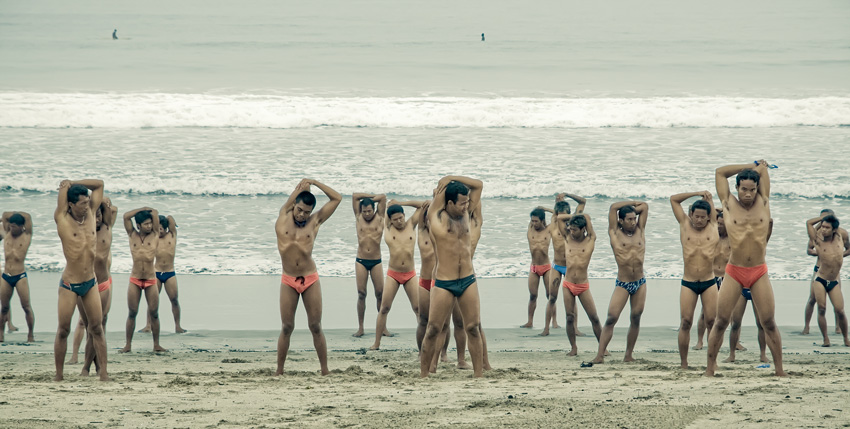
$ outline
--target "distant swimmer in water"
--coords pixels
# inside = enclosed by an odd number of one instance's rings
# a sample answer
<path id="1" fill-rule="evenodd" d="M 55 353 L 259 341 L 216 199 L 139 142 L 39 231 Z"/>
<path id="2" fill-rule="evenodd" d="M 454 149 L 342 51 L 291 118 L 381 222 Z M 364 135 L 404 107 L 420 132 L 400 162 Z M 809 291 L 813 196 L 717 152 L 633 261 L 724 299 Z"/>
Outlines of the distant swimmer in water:
<path id="1" fill-rule="evenodd" d="M 114 29 L 113 34 L 112 32 L 112 36 L 113 40 L 117 40 L 118 39 L 117 34 L 117 29 Z M 483 40 L 483 36 L 482 34 L 482 38 Z"/>
<path id="2" fill-rule="evenodd" d="M 481 35 L 481 40 L 482 42 L 485 41 L 485 35 L 483 32 Z M 113 37 L 116 38 L 117 38 L 114 33 L 113 32 Z"/>

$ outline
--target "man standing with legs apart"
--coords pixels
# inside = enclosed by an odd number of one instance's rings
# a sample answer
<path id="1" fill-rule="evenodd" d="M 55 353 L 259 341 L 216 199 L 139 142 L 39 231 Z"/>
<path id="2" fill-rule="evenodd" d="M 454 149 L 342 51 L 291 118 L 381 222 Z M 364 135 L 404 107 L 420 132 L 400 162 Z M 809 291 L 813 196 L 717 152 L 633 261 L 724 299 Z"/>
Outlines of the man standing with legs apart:
<path id="1" fill-rule="evenodd" d="M 64 180 L 59 185 L 57 206 L 54 216 L 66 263 L 59 285 L 58 328 L 54 346 L 54 355 L 56 371 L 55 381 L 63 381 L 64 360 L 67 349 L 67 338 L 70 333 L 71 320 L 79 297 L 88 323 L 87 330 L 92 339 L 100 380 L 108 381 L 105 335 L 103 330 L 101 298 L 96 288 L 94 265 L 96 249 L 96 222 L 94 213 L 103 201 L 103 180 L 86 180 L 75 182 Z M 89 190 L 93 191 L 89 197 Z"/>
<path id="2" fill-rule="evenodd" d="M 818 275 L 820 262 L 817 260 L 815 265 L 813 274 L 811 280 L 812 286 L 810 289 L 810 294 L 804 312 L 804 327 L 801 335 L 808 335 L 810 322 L 816 302 L 814 290 L 814 282 Z M 839 227 L 837 230 L 844 242 L 844 257 L 850 255 L 850 236 L 845 229 Z M 808 255 L 817 257 L 818 255 L 813 242 L 810 239 L 807 250 Z M 835 315 L 835 333 L 841 333 L 840 326 L 837 313 Z M 832 209 L 825 209 L 820 212 L 820 216 L 835 215 Z M 839 282 L 837 288 L 841 289 L 841 282 L 839 277 Z"/>
<path id="3" fill-rule="evenodd" d="M 124 213 L 123 218 L 125 229 L 129 237 L 130 250 L 133 261 L 133 265 L 128 288 L 128 317 L 126 323 L 126 344 L 118 353 L 125 353 L 131 351 L 131 346 L 141 296 L 144 292 L 150 318 L 154 352 L 163 352 L 168 351 L 159 345 L 160 324 L 158 316 L 159 294 L 156 283 L 154 263 L 159 239 L 160 222 L 158 213 L 155 209 L 144 207 Z M 132 226 L 135 219 L 136 227 Z"/>
<path id="4" fill-rule="evenodd" d="M 682 193 L 671 196 L 670 201 L 674 215 L 680 226 L 680 239 L 682 247 L 684 266 L 684 272 L 681 283 L 680 296 L 680 311 L 681 323 L 679 328 L 678 345 L 682 368 L 687 370 L 690 335 L 697 300 L 701 297 L 706 326 L 710 330 L 713 325 L 716 311 L 717 289 L 713 266 L 719 235 L 717 228 L 711 194 L 707 191 L 702 192 Z M 703 197 L 690 206 L 689 213 L 687 216 L 680 205 L 690 197 Z"/>
<path id="5" fill-rule="evenodd" d="M 178 298 L 178 286 L 174 266 L 174 261 L 176 253 L 176 241 L 177 229 L 176 222 L 172 216 L 167 216 L 159 215 L 159 221 L 160 225 L 159 234 L 159 239 L 156 251 L 156 260 L 155 265 L 158 291 L 161 293 L 163 286 L 170 301 L 175 324 L 175 332 L 179 334 L 187 331 L 181 327 L 181 310 Z"/>
<path id="6" fill-rule="evenodd" d="M 384 282 L 380 243 L 383 232 L 383 218 L 386 207 L 386 196 L 382 194 L 375 195 L 360 193 L 355 193 L 352 197 L 353 208 L 356 220 L 356 227 L 358 242 L 358 248 L 355 266 L 356 285 L 358 294 L 357 309 L 359 328 L 353 337 L 362 337 L 364 333 L 364 322 L 368 279 L 371 278 L 375 293 L 377 309 L 380 313 Z M 377 211 L 375 207 L 377 203 Z"/>
<path id="7" fill-rule="evenodd" d="M 112 229 L 117 217 L 117 207 L 113 206 L 109 198 L 104 198 L 96 213 L 96 249 L 94 261 L 94 268 L 96 279 L 98 283 L 98 292 L 101 298 L 102 318 L 102 324 L 104 332 L 107 321 L 107 316 L 111 307 L 112 293 L 112 280 L 110 272 L 112 259 L 111 251 L 112 235 Z M 78 325 L 75 330 L 73 344 L 72 357 L 68 364 L 76 364 L 78 360 L 78 353 L 82 338 L 87 325 L 85 314 L 81 312 Z M 94 352 L 91 335 L 88 334 L 84 357 L 83 374 L 88 374 L 94 357 Z"/>
<path id="8" fill-rule="evenodd" d="M 564 289 L 564 304 L 567 317 L 566 328 L 571 349 L 567 356 L 577 356 L 577 351 L 575 325 L 574 320 L 577 311 L 574 298 L 578 297 L 590 321 L 594 334 L 599 342 L 601 331 L 600 323 L 594 301 L 589 288 L 588 269 L 597 238 L 589 216 L 584 214 L 577 214 L 573 216 L 562 214 L 555 220 L 565 241 L 565 257 L 567 270 L 563 284 Z"/>
<path id="9" fill-rule="evenodd" d="M 428 219 L 437 257 L 435 288 L 431 292 L 431 305 L 428 324 L 420 358 L 420 377 L 427 377 L 442 328 L 451 312 L 453 303 L 456 297 L 463 317 L 475 377 L 482 377 L 483 370 L 482 342 L 479 329 L 480 321 L 480 313 L 478 291 L 472 260 L 473 250 L 472 246 L 469 207 L 479 205 L 483 185 L 481 181 L 460 176 L 447 176 L 440 180 L 432 203 L 429 208 Z"/>
<path id="10" fill-rule="evenodd" d="M 819 265 L 818 275 L 812 283 L 812 288 L 816 298 L 818 309 L 818 325 L 824 340 L 823 347 L 830 347 L 825 313 L 827 296 L 830 300 L 838 318 L 838 324 L 843 334 L 845 346 L 850 346 L 847 333 L 847 322 L 844 310 L 844 302 L 841 290 L 838 286 L 839 282 L 840 270 L 843 264 L 845 245 L 843 238 L 839 231 L 839 221 L 834 215 L 826 214 L 807 221 L 807 229 L 808 235 L 818 255 Z M 815 224 L 819 224 L 816 230 Z"/>
<path id="11" fill-rule="evenodd" d="M 28 327 L 27 342 L 34 342 L 34 315 L 30 302 L 30 294 L 25 264 L 25 259 L 32 240 L 32 221 L 30 215 L 24 212 L 4 212 L 2 216 L 3 229 L 6 235 L 6 239 L 4 243 L 5 261 L 5 269 L 0 280 L 0 328 L 0 342 L 4 341 L 3 329 L 10 311 L 10 303 L 13 291 L 16 287 Z"/>
<path id="12" fill-rule="evenodd" d="M 566 273 L 567 269 L 565 257 L 565 240 L 559 230 L 559 226 L 557 222 L 553 221 L 547 228 L 552 239 L 552 243 L 554 252 L 554 262 L 549 284 L 547 286 L 549 299 L 547 304 L 544 329 L 539 336 L 548 336 L 550 327 L 557 329 L 561 327 L 557 324 L 556 310 L 556 305 L 562 278 Z M 565 197 L 569 197 L 577 202 L 576 213 L 582 213 L 585 207 L 586 200 L 579 196 L 567 193 L 561 193 L 556 196 L 556 200 L 554 210 L 552 210 L 541 207 L 540 208 L 551 213 L 556 217 L 560 214 L 571 214 L 569 202 L 565 201 Z M 575 314 L 573 319 L 575 323 L 574 329 L 577 336 L 584 336 L 579 331 L 577 325 L 577 318 Z"/>
<path id="13" fill-rule="evenodd" d="M 764 160 L 756 161 L 755 171 L 752 164 L 733 165 L 717 168 L 715 177 L 718 196 L 723 205 L 725 222 L 732 250 L 720 291 L 715 324 L 709 336 L 706 376 L 714 376 L 717 366 L 717 356 L 732 312 L 739 296 L 746 291 L 750 292 L 773 357 L 776 376 L 786 376 L 782 364 L 781 338 L 774 319 L 774 297 L 765 262 L 767 240 L 771 222 L 769 203 L 770 184 L 767 164 Z M 728 178 L 736 174 L 737 198 L 730 193 Z"/>
<path id="14" fill-rule="evenodd" d="M 278 342 L 276 375 L 282 375 L 290 343 L 299 297 L 303 300 L 308 320 L 308 325 L 319 360 L 322 375 L 329 374 L 327 362 L 327 347 L 321 324 L 322 314 L 322 297 L 320 281 L 315 262 L 311 256 L 319 228 L 334 213 L 341 201 L 341 195 L 329 187 L 315 180 L 303 179 L 297 186 L 281 209 L 275 225 L 277 244 L 281 259 L 283 273 L 281 278 L 280 295 L 280 306 L 282 329 Z M 317 213 L 313 214 L 317 199 L 310 191 L 311 184 L 317 187 L 330 199 Z"/>
<path id="15" fill-rule="evenodd" d="M 386 329 L 387 318 L 399 286 L 403 287 L 413 310 L 414 316 L 418 318 L 419 307 L 418 298 L 419 289 L 415 268 L 414 256 L 416 233 L 416 227 L 419 221 L 419 214 L 424 201 L 412 201 L 398 202 L 391 200 L 386 213 L 386 229 L 384 237 L 390 252 L 390 261 L 379 313 L 377 317 L 376 334 L 375 342 L 370 350 L 379 350 L 382 334 Z M 416 211 L 409 219 L 405 221 L 403 206 L 415 207 Z"/>
<path id="16" fill-rule="evenodd" d="M 598 353 L 592 363 L 603 363 L 608 344 L 612 339 L 614 327 L 627 302 L 631 303 L 630 326 L 627 336 L 627 344 L 624 362 L 634 362 L 633 351 L 639 332 L 641 315 L 644 309 L 646 294 L 645 280 L 643 268 L 646 247 L 645 230 L 648 214 L 648 206 L 647 202 L 626 201 L 612 204 L 609 210 L 609 234 L 610 242 L 618 267 L 618 273 L 613 294 L 609 305 L 607 318 L 600 339 Z"/>
<path id="17" fill-rule="evenodd" d="M 548 288 L 550 277 L 551 266 L 548 253 L 551 237 L 547 228 L 545 217 L 545 211 L 541 208 L 536 208 L 530 214 L 530 221 L 527 230 L 527 237 L 532 260 L 528 278 L 529 299 L 528 306 L 528 319 L 526 324 L 519 327 L 524 328 L 533 328 L 533 318 L 536 308 L 540 282 L 542 278 L 544 286 L 544 291 L 548 301 L 549 293 Z"/>

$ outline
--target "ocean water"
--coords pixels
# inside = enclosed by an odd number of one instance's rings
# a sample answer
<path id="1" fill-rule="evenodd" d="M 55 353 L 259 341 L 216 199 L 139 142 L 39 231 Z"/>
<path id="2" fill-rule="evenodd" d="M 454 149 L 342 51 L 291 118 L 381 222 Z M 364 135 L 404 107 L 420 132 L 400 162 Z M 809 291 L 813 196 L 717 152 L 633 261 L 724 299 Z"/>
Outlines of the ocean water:
<path id="1" fill-rule="evenodd" d="M 485 226 L 476 259 L 477 274 L 487 277 L 525 277 L 530 259 L 525 235 L 529 211 L 539 205 L 552 206 L 556 192 L 567 191 L 584 195 L 599 238 L 590 270 L 591 277 L 613 277 L 617 271 L 605 232 L 608 205 L 623 198 L 650 201 L 646 276 L 676 279 L 682 272 L 677 228 L 667 199 L 674 193 L 714 188 L 714 168 L 764 158 L 781 167 L 771 171 L 771 207 L 776 226 L 767 254 L 773 278 L 808 278 L 814 259 L 805 255 L 805 221 L 826 207 L 850 214 L 850 174 L 846 170 L 850 141 L 850 3 L 829 1 L 688 4 L 660 0 L 595 4 L 577 1 L 509 2 L 332 2 L 151 2 L 128 4 L 0 1 L 0 210 L 24 210 L 33 214 L 35 234 L 28 261 L 31 270 L 60 271 L 64 263 L 52 219 L 59 180 L 102 177 L 108 194 L 121 211 L 148 205 L 175 217 L 180 227 L 177 270 L 185 273 L 264 274 L 281 272 L 272 226 L 280 207 L 301 177 L 317 178 L 345 195 L 345 201 L 320 232 L 314 254 L 323 276 L 353 276 L 356 241 L 350 195 L 355 192 L 384 192 L 395 198 L 425 198 L 444 174 L 461 174 L 483 179 Z M 119 222 L 113 247 L 115 272 L 128 272 L 131 265 L 126 239 Z"/>

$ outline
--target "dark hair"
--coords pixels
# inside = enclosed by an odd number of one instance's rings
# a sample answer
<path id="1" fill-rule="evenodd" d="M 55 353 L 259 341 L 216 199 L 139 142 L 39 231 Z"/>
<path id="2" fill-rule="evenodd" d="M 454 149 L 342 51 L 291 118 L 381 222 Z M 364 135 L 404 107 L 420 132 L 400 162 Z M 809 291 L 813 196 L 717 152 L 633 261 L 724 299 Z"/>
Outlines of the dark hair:
<path id="1" fill-rule="evenodd" d="M 575 226 L 581 229 L 586 227 L 587 223 L 586 219 L 584 215 L 579 214 L 575 216 L 574 216 L 570 219 L 569 224 L 571 226 Z"/>
<path id="2" fill-rule="evenodd" d="M 833 215 L 829 215 L 823 218 L 823 222 L 831 224 L 833 229 L 837 229 L 838 228 L 840 223 L 838 219 L 838 218 Z"/>
<path id="3" fill-rule="evenodd" d="M 446 201 L 447 204 L 450 201 L 457 203 L 458 195 L 469 195 L 469 188 L 465 184 L 455 181 L 451 181 L 447 186 L 445 191 Z"/>
<path id="4" fill-rule="evenodd" d="M 695 210 L 700 209 L 705 210 L 706 214 L 710 214 L 711 210 L 711 205 L 705 200 L 698 200 L 691 205 L 690 209 L 690 213 L 693 214 Z"/>
<path id="5" fill-rule="evenodd" d="M 740 182 L 743 180 L 750 180 L 754 181 L 757 186 L 759 183 L 760 177 L 759 173 L 752 169 L 747 168 L 738 173 L 736 177 L 736 186 L 740 186 Z"/>
<path id="6" fill-rule="evenodd" d="M 566 201 L 559 201 L 555 203 L 554 210 L 557 213 L 567 213 L 567 214 L 571 213 L 570 204 Z"/>
<path id="7" fill-rule="evenodd" d="M 388 207 L 386 213 L 388 218 L 391 218 L 394 214 L 399 213 L 405 214 L 403 209 L 402 206 L 401 206 L 397 204 L 393 204 Z"/>
<path id="8" fill-rule="evenodd" d="M 316 203 L 316 199 L 314 195 L 308 191 L 303 191 L 298 194 L 296 198 L 295 203 L 302 202 L 308 206 L 315 207 Z"/>
<path id="9" fill-rule="evenodd" d="M 631 205 L 626 205 L 628 206 L 621 207 L 618 211 L 618 218 L 620 219 L 624 219 L 627 214 L 636 212 L 635 208 Z"/>
<path id="10" fill-rule="evenodd" d="M 539 208 L 535 208 L 537 209 L 532 210 L 530 214 L 531 217 L 536 217 L 542 221 L 545 221 L 545 211 Z"/>
<path id="11" fill-rule="evenodd" d="M 79 184 L 73 184 L 68 188 L 67 193 L 67 197 L 68 201 L 72 204 L 76 204 L 79 200 L 79 196 L 88 196 L 89 189 L 84 186 Z"/>
<path id="12" fill-rule="evenodd" d="M 21 226 L 25 225 L 25 219 L 22 215 L 18 213 L 15 213 L 9 217 L 9 223 L 14 224 Z"/>
<path id="13" fill-rule="evenodd" d="M 824 209 L 819 213 L 822 214 L 827 213 L 834 214 L 834 211 L 831 209 Z"/>
<path id="14" fill-rule="evenodd" d="M 158 215 L 160 226 L 165 229 L 169 229 L 169 225 L 167 217 L 163 215 Z"/>
<path id="15" fill-rule="evenodd" d="M 134 218 L 137 225 L 141 225 L 144 222 L 149 219 L 152 219 L 152 215 L 150 211 L 144 210 L 145 211 L 140 211 L 135 214 Z"/>
<path id="16" fill-rule="evenodd" d="M 375 202 L 370 198 L 364 198 L 360 200 L 360 205 L 361 209 L 366 206 L 372 206 L 373 210 L 375 207 Z"/>

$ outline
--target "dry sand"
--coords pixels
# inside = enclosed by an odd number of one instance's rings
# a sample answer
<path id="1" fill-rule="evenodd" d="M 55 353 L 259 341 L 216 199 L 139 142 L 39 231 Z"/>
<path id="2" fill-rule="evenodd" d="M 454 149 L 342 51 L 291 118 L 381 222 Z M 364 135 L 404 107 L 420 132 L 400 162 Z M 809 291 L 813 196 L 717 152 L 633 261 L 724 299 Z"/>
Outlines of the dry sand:
<path id="1" fill-rule="evenodd" d="M 109 368 L 113 381 L 101 384 L 96 377 L 79 377 L 80 365 L 66 365 L 66 381 L 53 383 L 52 335 L 40 332 L 34 345 L 21 344 L 21 334 L 11 334 L 0 348 L 0 427 L 326 427 L 560 427 L 580 425 L 595 427 L 655 427 L 660 428 L 722 426 L 797 427 L 850 427 L 850 356 L 847 348 L 819 349 L 811 345 L 817 336 L 799 336 L 783 328 L 788 378 L 773 378 L 771 369 L 759 369 L 753 331 L 745 329 L 743 339 L 750 342 L 750 351 L 740 352 L 736 364 L 720 364 L 719 378 L 704 379 L 705 351 L 691 351 L 692 370 L 680 370 L 674 330 L 667 328 L 649 328 L 642 330 L 634 363 L 622 363 L 625 330 L 618 327 L 611 345 L 612 357 L 604 364 L 582 369 L 579 364 L 592 358 L 596 339 L 579 337 L 579 357 L 565 357 L 566 339 L 562 331 L 544 339 L 525 329 L 497 329 L 489 331 L 492 369 L 481 379 L 471 379 L 471 372 L 442 363 L 436 376 L 421 381 L 412 330 L 401 330 L 398 336 L 384 340 L 385 351 L 365 352 L 373 338 L 353 339 L 346 330 L 328 331 L 330 376 L 318 376 L 318 364 L 308 332 L 296 330 L 285 376 L 273 377 L 277 331 L 212 331 L 164 335 L 162 343 L 172 351 L 158 356 L 150 352 L 150 336 L 137 334 L 132 354 L 120 355 L 113 351 L 123 342 L 120 332 L 109 333 Z"/>

